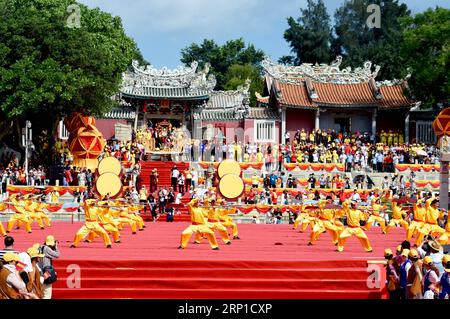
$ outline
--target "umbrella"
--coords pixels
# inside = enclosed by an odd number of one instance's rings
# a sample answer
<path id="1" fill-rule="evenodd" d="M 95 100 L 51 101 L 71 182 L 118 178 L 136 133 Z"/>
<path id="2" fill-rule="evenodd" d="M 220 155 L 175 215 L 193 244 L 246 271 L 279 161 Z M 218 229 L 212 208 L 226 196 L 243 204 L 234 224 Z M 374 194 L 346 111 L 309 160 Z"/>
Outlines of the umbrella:
<path id="1" fill-rule="evenodd" d="M 422 156 L 428 156 L 428 155 L 425 151 L 421 150 L 417 150 L 416 153 L 417 155 Z"/>

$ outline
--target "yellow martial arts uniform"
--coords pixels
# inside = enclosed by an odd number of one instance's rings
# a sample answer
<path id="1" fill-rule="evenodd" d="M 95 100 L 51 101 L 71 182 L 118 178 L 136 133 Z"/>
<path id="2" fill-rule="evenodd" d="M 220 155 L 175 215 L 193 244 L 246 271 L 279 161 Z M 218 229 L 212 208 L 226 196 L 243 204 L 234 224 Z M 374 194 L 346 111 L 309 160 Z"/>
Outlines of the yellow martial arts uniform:
<path id="1" fill-rule="evenodd" d="M 365 230 L 369 230 L 371 227 L 373 222 L 375 221 L 379 223 L 381 228 L 382 233 L 385 234 L 386 232 L 385 227 L 386 229 L 386 222 L 384 218 L 380 216 L 380 211 L 386 209 L 386 206 L 377 204 L 374 201 L 372 204 L 372 213 L 367 220 L 365 228 Z"/>
<path id="2" fill-rule="evenodd" d="M 238 235 L 238 231 L 237 224 L 233 222 L 233 221 L 232 217 L 228 216 L 231 214 L 235 214 L 236 212 L 236 208 L 219 208 L 217 212 L 219 215 L 219 220 L 222 225 L 226 227 L 226 228 L 231 227 L 233 239 L 240 239 Z"/>
<path id="3" fill-rule="evenodd" d="M 333 244 L 338 244 L 338 240 L 341 230 L 335 225 L 334 221 L 335 211 L 332 209 L 324 209 L 326 203 L 319 203 L 319 208 L 317 211 L 318 217 L 311 233 L 309 245 L 312 245 L 319 237 L 324 231 L 328 231 L 331 235 Z"/>
<path id="4" fill-rule="evenodd" d="M 129 212 L 129 216 L 136 224 L 140 231 L 143 231 L 145 227 L 146 227 L 143 219 L 139 214 L 140 211 L 143 210 L 143 205 L 133 205 L 128 208 Z"/>
<path id="5" fill-rule="evenodd" d="M 179 248 L 181 249 L 185 249 L 191 237 L 195 233 L 199 233 L 208 239 L 210 245 L 214 250 L 218 250 L 218 244 L 214 232 L 205 224 L 205 220 L 201 208 L 199 208 L 197 204 L 199 199 L 193 199 L 188 205 L 188 209 L 190 216 L 192 225 L 191 225 L 184 230 L 181 235 L 181 242 Z"/>
<path id="6" fill-rule="evenodd" d="M 7 223 L 7 234 L 11 231 L 15 224 L 21 222 L 25 224 L 25 228 L 28 233 L 32 233 L 31 226 L 32 220 L 30 217 L 28 212 L 26 208 L 27 206 L 24 200 L 16 200 L 15 196 L 11 196 L 10 199 L 14 206 L 15 211 L 16 211 L 14 215 L 12 216 L 11 217 Z"/>
<path id="7" fill-rule="evenodd" d="M 444 233 L 439 237 L 437 241 L 442 245 L 445 245 L 450 244 L 450 218 L 448 218 L 447 221 L 445 229 L 445 233 Z"/>
<path id="8" fill-rule="evenodd" d="M 309 224 L 311 227 L 311 229 L 313 229 L 316 221 L 316 216 L 315 210 L 307 209 L 305 208 L 310 205 L 303 205 L 301 209 L 301 211 L 299 215 L 294 223 L 294 229 L 297 229 L 298 226 L 301 225 L 301 228 L 299 232 L 301 233 L 305 232 Z"/>
<path id="9" fill-rule="evenodd" d="M 124 207 L 122 203 L 118 201 L 117 202 L 111 201 L 109 203 L 110 206 L 115 206 L 113 210 L 112 209 L 113 215 L 114 217 L 120 221 L 120 225 L 116 227 L 120 230 L 122 230 L 124 225 L 130 225 L 132 232 L 132 234 L 136 234 L 137 229 L 137 225 L 136 221 L 132 218 L 130 213 L 129 212 L 127 207 Z"/>
<path id="10" fill-rule="evenodd" d="M 205 207 L 203 210 L 204 217 L 206 213 L 206 224 L 210 229 L 214 231 L 218 231 L 220 234 L 224 243 L 227 244 L 231 244 L 231 243 L 227 228 L 220 222 L 220 219 L 218 211 L 219 208 L 213 207 Z M 196 234 L 196 238 L 195 242 L 200 243 L 202 238 L 201 233 L 197 232 Z"/>
<path id="11" fill-rule="evenodd" d="M 417 234 L 421 231 L 425 224 L 426 212 L 426 208 L 422 206 L 419 206 L 420 203 L 414 203 L 413 211 L 414 219 L 411 223 L 408 228 L 406 239 L 408 241 L 410 241 L 413 235 Z"/>
<path id="12" fill-rule="evenodd" d="M 87 236 L 92 232 L 94 232 L 100 236 L 101 236 L 107 248 L 111 248 L 111 241 L 107 232 L 99 223 L 97 208 L 93 206 L 96 203 L 92 200 L 86 200 L 84 204 L 85 218 L 85 223 L 76 234 L 71 248 L 75 248 L 81 240 Z"/>
<path id="13" fill-rule="evenodd" d="M 406 213 L 402 211 L 401 207 L 397 206 L 397 202 L 393 202 L 393 216 L 385 230 L 386 234 L 387 234 L 390 228 L 396 226 L 402 226 L 407 232 L 409 224 L 403 219 L 406 214 Z"/>
<path id="14" fill-rule="evenodd" d="M 41 202 L 36 202 L 35 212 L 40 219 L 47 227 L 51 227 L 51 221 L 47 214 L 45 213 L 44 209 L 48 207 L 48 204 Z"/>
<path id="15" fill-rule="evenodd" d="M 364 213 L 357 209 L 350 208 L 348 203 L 346 201 L 343 205 L 344 211 L 347 218 L 347 227 L 343 230 L 339 236 L 338 240 L 338 244 L 337 251 L 342 252 L 344 249 L 345 241 L 350 237 L 354 235 L 358 238 L 361 244 L 367 252 L 372 252 L 372 248 L 369 241 L 368 237 L 360 226 L 361 219 L 365 221 L 366 217 Z"/>
<path id="16" fill-rule="evenodd" d="M 416 240 L 416 245 L 419 246 L 421 245 L 425 236 L 429 234 L 435 235 L 436 234 L 441 235 L 445 233 L 444 229 L 438 225 L 438 220 L 441 216 L 441 212 L 439 210 L 432 207 L 431 203 L 434 199 L 433 197 L 426 201 L 426 213 L 425 224 L 419 232 L 419 234 Z"/>
<path id="17" fill-rule="evenodd" d="M 112 235 L 115 243 L 120 243 L 120 233 L 114 222 L 113 218 L 110 212 L 111 210 L 113 210 L 108 207 L 99 207 L 97 210 L 98 216 L 98 220 L 101 227 L 105 229 L 108 233 Z M 92 242 L 95 238 L 99 236 L 95 231 L 91 231 L 88 236 L 87 240 L 88 242 Z"/>

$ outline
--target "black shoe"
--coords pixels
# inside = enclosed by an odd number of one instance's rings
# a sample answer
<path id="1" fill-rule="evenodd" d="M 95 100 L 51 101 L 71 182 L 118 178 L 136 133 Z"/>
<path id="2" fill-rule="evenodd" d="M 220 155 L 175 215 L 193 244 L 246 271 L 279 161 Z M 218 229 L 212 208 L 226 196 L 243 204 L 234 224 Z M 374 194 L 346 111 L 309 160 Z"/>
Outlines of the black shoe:
<path id="1" fill-rule="evenodd" d="M 28 234 L 31 234 L 32 232 L 33 231 L 29 231 Z"/>
<path id="2" fill-rule="evenodd" d="M 366 252 L 371 253 L 374 252 L 372 251 L 374 250 L 370 250 Z"/>
<path id="3" fill-rule="evenodd" d="M 139 229 L 139 231 L 143 231 L 145 229 L 141 228 L 143 229 Z"/>
<path id="4" fill-rule="evenodd" d="M 219 247 L 215 247 L 217 248 L 212 248 L 212 250 L 219 250 Z"/>
<path id="5" fill-rule="evenodd" d="M 138 234 L 136 232 L 132 232 L 133 235 Z"/>
<path id="6" fill-rule="evenodd" d="M 307 242 L 309 243 L 306 245 L 311 246 L 313 245 L 312 242 Z"/>
<path id="7" fill-rule="evenodd" d="M 121 243 L 121 240 L 117 240 L 119 241 L 115 241 L 115 243 Z"/>
<path id="8" fill-rule="evenodd" d="M 40 227 L 41 231 L 42 230 L 46 229 L 44 227 Z"/>
<path id="9" fill-rule="evenodd" d="M 76 248 L 76 246 L 72 244 L 70 247 L 71 248 Z"/>
<path id="10" fill-rule="evenodd" d="M 241 238 L 238 236 L 233 236 L 233 239 L 239 240 Z"/>
<path id="11" fill-rule="evenodd" d="M 229 241 L 225 244 L 227 245 L 231 245 L 231 241 Z"/>
<path id="12" fill-rule="evenodd" d="M 6 233 L 9 234 L 11 232 L 7 230 Z"/>
<path id="13" fill-rule="evenodd" d="M 92 242 L 88 240 L 84 240 L 85 243 L 90 243 Z"/>
<path id="14" fill-rule="evenodd" d="M 143 228 L 146 228 L 146 225 L 143 225 Z"/>
<path id="15" fill-rule="evenodd" d="M 180 245 L 178 248 L 179 249 L 183 249 L 185 248 Z"/>
<path id="16" fill-rule="evenodd" d="M 106 248 L 112 248 L 112 246 L 111 245 L 107 245 Z"/>

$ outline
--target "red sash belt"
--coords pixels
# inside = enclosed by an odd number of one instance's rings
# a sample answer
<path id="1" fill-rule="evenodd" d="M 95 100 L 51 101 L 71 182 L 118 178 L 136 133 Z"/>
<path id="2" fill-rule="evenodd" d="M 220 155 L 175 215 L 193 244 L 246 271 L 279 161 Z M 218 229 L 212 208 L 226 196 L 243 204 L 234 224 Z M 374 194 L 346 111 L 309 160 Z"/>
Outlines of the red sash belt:
<path id="1" fill-rule="evenodd" d="M 354 228 L 360 228 L 360 226 L 349 226 L 347 227 Z"/>
<path id="2" fill-rule="evenodd" d="M 192 225 L 205 225 L 202 223 L 196 222 L 192 222 Z"/>
<path id="3" fill-rule="evenodd" d="M 213 222 L 211 223 L 220 222 L 218 220 L 210 219 L 208 219 L 208 222 Z"/>

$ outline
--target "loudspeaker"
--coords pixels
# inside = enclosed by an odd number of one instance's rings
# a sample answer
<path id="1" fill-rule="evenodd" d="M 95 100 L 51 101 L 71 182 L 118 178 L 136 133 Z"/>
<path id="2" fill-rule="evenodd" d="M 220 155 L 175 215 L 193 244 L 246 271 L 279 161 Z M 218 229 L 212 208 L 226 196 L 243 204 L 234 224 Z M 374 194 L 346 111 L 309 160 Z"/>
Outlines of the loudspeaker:
<path id="1" fill-rule="evenodd" d="M 49 175 L 50 185 L 56 185 L 56 180 L 59 180 L 59 185 L 62 186 L 63 186 L 63 181 L 64 177 L 65 167 L 63 164 L 56 164 L 49 167 Z"/>

